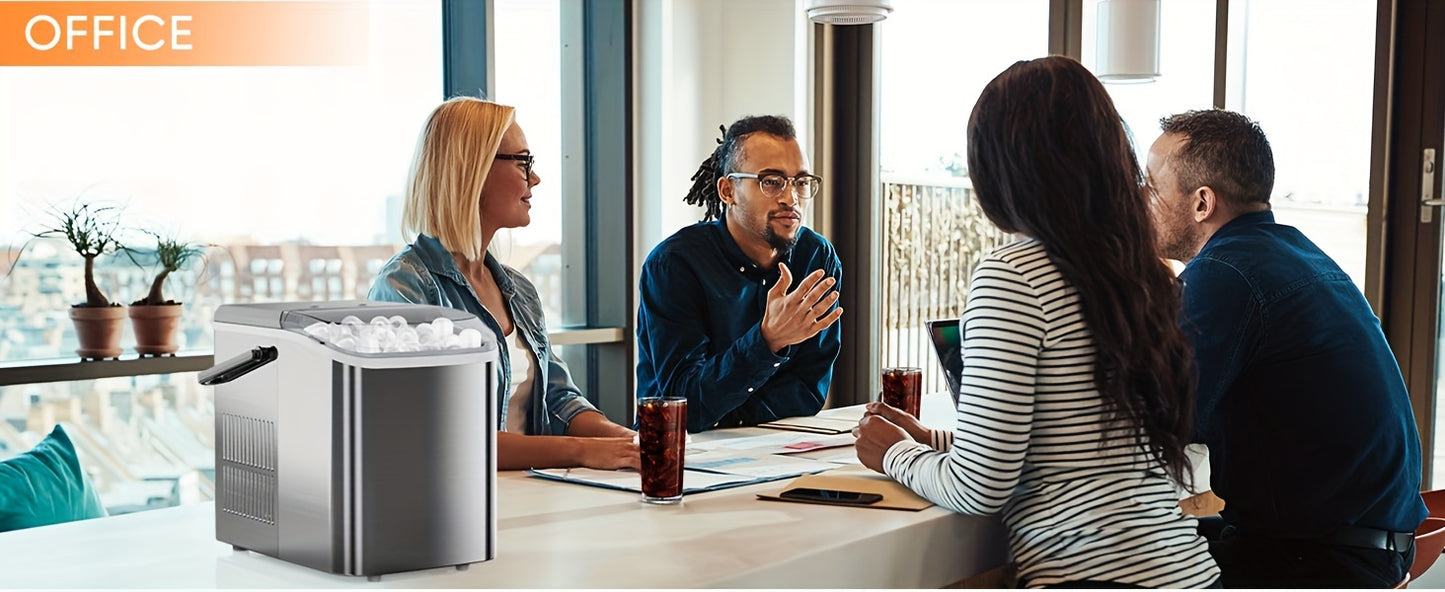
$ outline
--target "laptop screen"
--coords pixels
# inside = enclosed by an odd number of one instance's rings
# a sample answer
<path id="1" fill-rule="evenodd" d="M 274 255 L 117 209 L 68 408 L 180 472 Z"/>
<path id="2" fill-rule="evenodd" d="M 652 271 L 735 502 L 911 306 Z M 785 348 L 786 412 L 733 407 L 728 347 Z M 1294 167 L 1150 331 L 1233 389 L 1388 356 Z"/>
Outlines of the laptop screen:
<path id="1" fill-rule="evenodd" d="M 960 319 L 940 319 L 926 322 L 934 349 L 944 373 L 949 388 L 950 394 L 956 406 L 960 395 L 963 360 L 961 355 L 962 343 L 962 329 Z"/>

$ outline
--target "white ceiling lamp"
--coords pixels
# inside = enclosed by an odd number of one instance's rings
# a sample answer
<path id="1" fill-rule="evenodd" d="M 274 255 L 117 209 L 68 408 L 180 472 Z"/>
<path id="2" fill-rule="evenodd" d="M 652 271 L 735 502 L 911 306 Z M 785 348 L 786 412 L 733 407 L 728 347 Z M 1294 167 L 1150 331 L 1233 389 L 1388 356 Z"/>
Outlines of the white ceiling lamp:
<path id="1" fill-rule="evenodd" d="M 1160 0 L 1101 0 L 1098 5 L 1097 20 L 1097 44 L 1095 73 L 1104 83 L 1139 83 L 1152 82 L 1160 76 L 1160 60 L 1159 29 Z"/>
<path id="2" fill-rule="evenodd" d="M 868 24 L 883 21 L 893 9 L 892 0 L 807 0 L 805 6 L 807 15 L 812 21 L 825 24 L 844 25 Z"/>

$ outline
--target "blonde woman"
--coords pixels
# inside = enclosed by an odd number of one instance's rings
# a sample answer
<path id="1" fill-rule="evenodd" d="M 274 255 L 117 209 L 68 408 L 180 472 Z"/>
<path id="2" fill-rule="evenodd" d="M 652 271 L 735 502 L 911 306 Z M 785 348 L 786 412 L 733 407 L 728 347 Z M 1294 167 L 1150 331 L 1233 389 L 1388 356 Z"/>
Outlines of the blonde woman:
<path id="1" fill-rule="evenodd" d="M 448 306 L 475 314 L 498 335 L 501 348 L 499 403 L 498 466 L 503 470 L 581 466 L 604 469 L 638 467 L 640 458 L 633 431 L 610 421 L 579 392 L 566 365 L 553 354 L 536 288 L 521 273 L 498 262 L 486 249 L 498 230 L 529 225 L 532 190 L 542 179 L 531 169 L 534 161 L 523 130 L 514 120 L 514 107 L 463 96 L 444 102 L 431 113 L 418 141 L 409 175 L 403 214 L 404 233 L 416 239 L 383 267 L 370 290 L 369 299 Z"/>

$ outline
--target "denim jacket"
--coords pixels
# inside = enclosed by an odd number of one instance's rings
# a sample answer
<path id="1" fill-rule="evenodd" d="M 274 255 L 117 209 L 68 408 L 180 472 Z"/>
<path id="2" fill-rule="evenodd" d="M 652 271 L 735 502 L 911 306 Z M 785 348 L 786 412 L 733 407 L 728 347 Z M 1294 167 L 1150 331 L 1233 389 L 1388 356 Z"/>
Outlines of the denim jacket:
<path id="1" fill-rule="evenodd" d="M 479 317 L 498 337 L 500 375 L 498 385 L 499 429 L 506 429 L 511 372 L 508 340 L 503 337 L 498 322 L 480 302 L 473 289 L 457 267 L 451 255 L 436 238 L 420 234 L 416 241 L 392 258 L 380 271 L 369 292 L 369 300 L 439 305 L 466 311 Z M 484 261 L 498 285 L 512 317 L 515 331 L 521 331 L 522 340 L 530 347 L 538 369 L 546 369 L 546 375 L 534 380 L 527 435 L 564 435 L 571 420 L 580 412 L 597 410 L 582 394 L 571 378 L 569 369 L 562 360 L 553 355 L 538 294 L 533 284 L 519 272 L 498 262 L 491 254 L 487 252 Z"/>

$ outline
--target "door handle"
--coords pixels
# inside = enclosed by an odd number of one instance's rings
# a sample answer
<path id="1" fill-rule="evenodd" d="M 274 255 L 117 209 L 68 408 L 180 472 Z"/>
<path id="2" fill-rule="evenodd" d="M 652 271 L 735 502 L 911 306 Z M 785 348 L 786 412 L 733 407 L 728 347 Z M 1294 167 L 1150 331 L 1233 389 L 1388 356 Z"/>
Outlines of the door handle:
<path id="1" fill-rule="evenodd" d="M 1432 148 L 1423 149 L 1422 160 L 1422 170 L 1420 208 L 1420 222 L 1428 224 L 1433 221 L 1434 207 L 1445 206 L 1445 199 L 1436 198 L 1434 194 L 1435 174 L 1437 166 L 1436 155 L 1436 150 Z"/>

